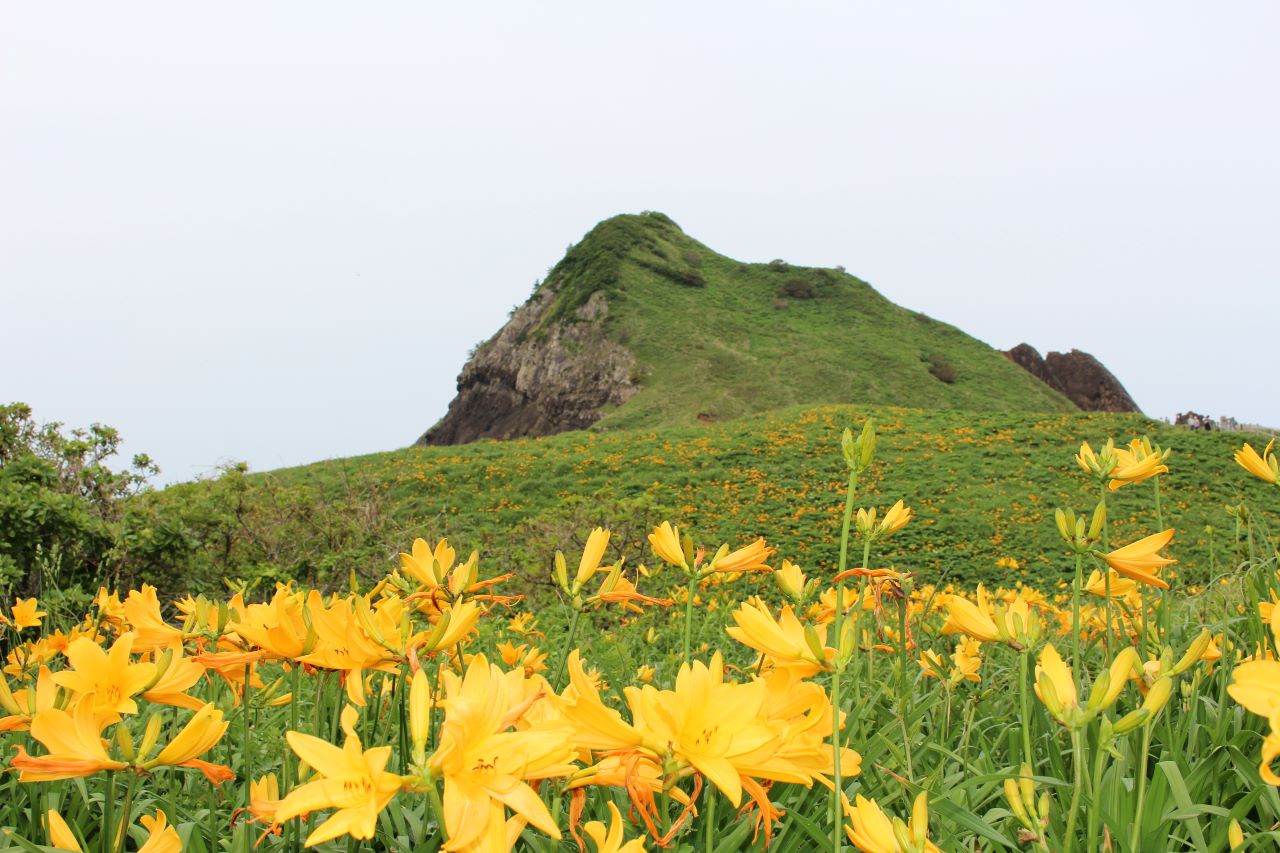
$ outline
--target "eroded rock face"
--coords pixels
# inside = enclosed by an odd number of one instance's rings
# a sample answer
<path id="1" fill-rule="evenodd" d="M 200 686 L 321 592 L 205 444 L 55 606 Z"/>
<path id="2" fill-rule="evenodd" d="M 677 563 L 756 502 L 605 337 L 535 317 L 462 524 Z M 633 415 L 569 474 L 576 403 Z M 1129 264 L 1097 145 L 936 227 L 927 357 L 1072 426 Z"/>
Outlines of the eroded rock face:
<path id="1" fill-rule="evenodd" d="M 1120 382 L 1105 366 L 1090 354 L 1074 349 L 1067 353 L 1051 352 L 1045 357 L 1028 344 L 1023 343 L 1004 353 L 1008 358 L 1067 397 L 1081 409 L 1087 411 L 1122 412 L 1140 412 L 1139 408 Z"/>
<path id="2" fill-rule="evenodd" d="M 420 445 L 459 445 L 486 438 L 501 439 L 550 435 L 589 426 L 601 417 L 601 407 L 622 404 L 640 389 L 632 379 L 635 358 L 625 347 L 607 338 L 605 323 L 609 305 L 600 291 L 576 310 L 576 321 L 541 324 L 554 298 L 550 288 L 543 288 L 492 338 L 485 342 L 466 364 L 458 378 L 457 394 L 444 417 L 415 442 Z"/>

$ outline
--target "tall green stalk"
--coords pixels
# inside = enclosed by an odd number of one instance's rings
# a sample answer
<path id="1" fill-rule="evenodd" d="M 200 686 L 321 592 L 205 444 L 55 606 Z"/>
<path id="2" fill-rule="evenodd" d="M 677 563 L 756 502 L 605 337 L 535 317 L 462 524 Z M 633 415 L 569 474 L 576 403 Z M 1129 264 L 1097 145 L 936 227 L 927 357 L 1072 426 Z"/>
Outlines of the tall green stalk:
<path id="1" fill-rule="evenodd" d="M 1019 685 L 1022 721 L 1022 739 L 1025 763 L 1034 770 L 1031 731 L 1031 708 L 1028 690 L 1030 649 L 1019 652 L 1019 661 L 1020 681 Z"/>
<path id="2" fill-rule="evenodd" d="M 1063 853 L 1071 853 L 1074 846 L 1076 834 L 1075 830 L 1078 813 L 1081 791 L 1084 787 L 1083 776 L 1083 752 L 1081 743 L 1083 734 L 1080 729 L 1073 729 L 1071 733 L 1074 784 L 1068 812 L 1068 816 L 1063 844 Z"/>
<path id="3" fill-rule="evenodd" d="M 567 659 L 571 651 L 573 641 L 581 615 L 581 608 L 575 606 L 568 632 L 562 645 L 554 683 L 557 690 L 563 687 L 563 680 L 567 666 Z M 686 639 L 685 657 L 687 662 L 688 652 L 688 644 Z"/>
<path id="4" fill-rule="evenodd" d="M 1147 768 L 1151 738 L 1152 720 L 1148 720 L 1143 726 L 1142 748 L 1139 757 L 1137 777 L 1137 798 L 1130 840 L 1130 849 L 1135 851 L 1139 849 L 1138 844 L 1141 834 L 1141 826 L 1144 812 L 1147 783 Z"/>
<path id="5" fill-rule="evenodd" d="M 697 583 L 696 576 L 691 569 L 690 577 L 687 587 L 687 595 L 683 641 L 683 661 L 686 666 L 691 663 L 691 640 L 693 617 L 693 604 Z"/>
<path id="6" fill-rule="evenodd" d="M 843 781 L 840 760 L 840 749 L 842 745 L 841 724 L 841 684 L 844 665 L 838 652 L 831 681 L 833 765 L 833 788 L 831 802 L 832 832 L 832 853 L 840 853 L 843 839 L 842 826 L 842 801 Z M 846 491 L 846 498 L 842 525 L 838 572 L 842 575 L 847 567 L 848 544 L 858 473 L 857 468 L 851 468 Z M 837 650 L 842 644 L 845 621 L 845 586 L 841 581 L 837 587 L 834 639 Z M 855 650 L 858 641 L 855 636 Z"/>

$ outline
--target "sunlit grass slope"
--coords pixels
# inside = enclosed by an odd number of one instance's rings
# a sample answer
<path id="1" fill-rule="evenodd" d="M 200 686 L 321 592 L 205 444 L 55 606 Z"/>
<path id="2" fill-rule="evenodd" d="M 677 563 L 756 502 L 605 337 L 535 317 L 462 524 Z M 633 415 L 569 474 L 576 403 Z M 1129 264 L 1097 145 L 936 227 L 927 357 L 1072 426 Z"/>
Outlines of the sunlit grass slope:
<path id="1" fill-rule="evenodd" d="M 841 270 L 793 266 L 782 261 L 748 264 L 720 255 L 690 237 L 662 213 L 617 216 L 599 224 L 568 252 L 546 280 L 557 296 L 545 322 L 573 321 L 575 309 L 599 290 L 609 299 L 608 334 L 636 354 L 639 393 L 605 417 L 598 427 L 607 429 L 720 420 L 797 404 L 860 403 L 992 411 L 1071 411 L 1076 408 L 1065 398 L 1006 359 L 1001 353 L 954 327 L 893 304 L 865 282 Z"/>
<path id="2" fill-rule="evenodd" d="M 781 553 L 812 569 L 829 568 L 834 562 L 844 475 L 838 451 L 839 431 L 872 415 L 880 428 L 879 460 L 858 498 L 861 504 L 886 506 L 900 497 L 915 509 L 918 521 L 888 542 L 882 558 L 935 579 L 1051 582 L 1069 568 L 1052 523 L 1056 506 L 1090 510 L 1097 498 L 1089 479 L 1069 463 L 1081 439 L 1126 441 L 1144 433 L 1174 451 L 1162 484 L 1166 522 L 1179 530 L 1171 550 L 1189 580 L 1205 577 L 1213 564 L 1222 568 L 1235 551 L 1234 529 L 1223 506 L 1239 500 L 1242 480 L 1230 453 L 1244 438 L 1236 434 L 1190 432 L 1133 415 L 980 413 L 879 407 L 789 408 L 724 424 L 645 430 L 570 433 L 543 439 L 477 443 L 460 447 L 407 449 L 274 472 L 249 481 L 312 488 L 318 500 L 342 501 L 344 495 L 377 492 L 379 510 L 387 516 L 387 551 L 415 536 L 442 536 L 530 579 L 545 578 L 551 554 L 570 538 L 597 524 L 613 527 L 628 543 L 626 554 L 643 553 L 643 533 L 664 518 L 697 530 L 701 541 L 737 541 L 765 533 Z M 1153 531 L 1150 483 L 1123 489 L 1111 497 L 1113 537 L 1118 542 Z"/>

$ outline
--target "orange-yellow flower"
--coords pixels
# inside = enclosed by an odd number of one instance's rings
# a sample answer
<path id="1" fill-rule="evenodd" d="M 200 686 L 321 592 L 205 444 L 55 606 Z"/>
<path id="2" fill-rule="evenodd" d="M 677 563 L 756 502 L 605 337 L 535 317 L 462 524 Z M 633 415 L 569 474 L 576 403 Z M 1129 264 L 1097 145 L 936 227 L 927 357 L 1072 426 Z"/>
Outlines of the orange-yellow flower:
<path id="1" fill-rule="evenodd" d="M 75 640 L 68 645 L 65 654 L 72 668 L 54 674 L 53 678 L 56 683 L 76 694 L 82 704 L 88 704 L 97 715 L 101 727 L 118 720 L 121 714 L 137 714 L 137 704 L 132 697 L 154 682 L 157 670 L 155 663 L 134 663 L 130 661 L 135 635 L 127 632 L 118 638 L 109 651 L 104 651 L 96 642 L 84 637 Z"/>
<path id="2" fill-rule="evenodd" d="M 443 850 L 468 850 L 482 841 L 495 843 L 494 838 L 505 838 L 506 808 L 539 830 L 558 840 L 561 836 L 558 826 L 528 781 L 570 775 L 576 768 L 569 762 L 573 759 L 572 729 L 562 721 L 551 719 L 536 721 L 517 731 L 510 731 L 541 697 L 541 687 L 531 694 L 521 672 L 504 673 L 479 654 L 471 660 L 463 677 L 445 673 L 444 721 L 440 730 L 440 748 L 427 760 L 432 776 L 444 779 L 444 816 L 448 838 Z"/>
<path id="3" fill-rule="evenodd" d="M 708 571 L 734 573 L 753 571 L 772 571 L 771 567 L 764 562 L 775 552 L 766 543 L 764 538 L 758 538 L 755 542 L 728 553 L 727 546 L 723 546 L 711 562 Z"/>
<path id="4" fill-rule="evenodd" d="M 51 781 L 89 776 L 105 770 L 123 770 L 129 764 L 110 758 L 99 735 L 99 726 L 92 702 L 79 702 L 72 713 L 54 707 L 37 713 L 31 723 L 31 735 L 48 750 L 48 755 L 30 756 L 21 744 L 16 746 L 17 754 L 11 761 L 11 767 L 19 770 L 19 779 L 23 782 Z"/>
<path id="5" fill-rule="evenodd" d="M 1170 451 L 1153 449 L 1149 439 L 1133 439 L 1128 448 L 1114 448 L 1117 463 L 1111 474 L 1107 490 L 1114 491 L 1126 485 L 1140 483 L 1159 474 L 1166 473 L 1169 469 L 1163 463 Z"/>
<path id="6" fill-rule="evenodd" d="M 58 811 L 50 809 L 47 814 L 47 830 L 49 846 L 73 853 L 84 853 L 74 833 L 62 817 Z"/>
<path id="7" fill-rule="evenodd" d="M 402 787 L 403 778 L 385 770 L 392 751 L 390 747 L 363 748 L 354 728 L 357 718 L 355 707 L 348 706 L 342 711 L 341 724 L 347 738 L 342 749 L 316 737 L 293 731 L 287 732 L 286 738 L 293 751 L 314 770 L 318 778 L 292 790 L 277 807 L 276 820 L 284 821 L 303 814 L 329 809 L 337 810 L 310 834 L 305 842 L 308 847 L 346 835 L 361 841 L 374 837 L 378 815 Z"/>
<path id="8" fill-rule="evenodd" d="M 584 832 L 592 841 L 596 848 L 596 853 L 644 853 L 645 847 L 643 839 L 639 838 L 624 842 L 623 825 L 621 815 L 616 805 L 611 800 L 607 805 L 611 815 L 610 825 L 607 831 L 602 821 L 590 821 L 584 827 Z"/>
<path id="9" fill-rule="evenodd" d="M 857 795 L 853 806 L 844 798 L 844 811 L 849 820 L 846 833 L 852 843 L 863 853 L 910 853 L 910 848 L 905 847 L 897 840 L 900 835 L 905 838 L 919 838 L 923 840 L 923 850 L 929 853 L 941 853 L 940 849 L 926 837 L 928 825 L 927 796 L 923 791 L 916 799 L 911 820 L 904 824 L 897 816 L 891 819 L 884 813 L 876 802 Z"/>
<path id="10" fill-rule="evenodd" d="M 46 612 L 38 610 L 38 601 L 35 597 L 26 599 L 16 599 L 11 612 L 13 624 L 19 630 L 31 627 L 39 627 Z"/>
<path id="11" fill-rule="evenodd" d="M 145 843 L 138 849 L 138 853 L 182 853 L 182 842 L 175 828 L 169 825 L 167 817 L 163 810 L 157 810 L 155 816 L 143 815 L 140 819 L 140 823 L 148 832 L 148 837 Z"/>
<path id="12" fill-rule="evenodd" d="M 648 535 L 648 540 L 656 555 L 670 565 L 687 569 L 687 562 L 683 551 L 679 534 L 679 528 L 672 525 L 668 522 L 664 521 Z"/>
<path id="13" fill-rule="evenodd" d="M 1269 440 L 1261 456 L 1249 443 L 1245 443 L 1241 449 L 1236 451 L 1234 455 L 1235 461 L 1251 474 L 1264 481 L 1273 484 L 1280 483 L 1280 459 L 1272 452 L 1277 439 Z"/>
<path id="14" fill-rule="evenodd" d="M 199 756 L 204 755 L 223 737 L 229 725 L 223 716 L 223 712 L 210 703 L 202 706 L 173 739 L 152 759 L 144 761 L 141 766 L 146 770 L 159 766 L 178 766 L 198 769 L 212 782 L 226 781 L 234 777 L 228 768 L 201 760 Z"/>
<path id="15" fill-rule="evenodd" d="M 1165 589 L 1169 589 L 1169 584 L 1158 576 L 1159 569 L 1177 561 L 1158 555 L 1159 551 L 1169 544 L 1174 534 L 1174 529 L 1167 529 L 1105 554 L 1100 555 L 1111 568 L 1123 575 L 1139 582 Z"/>

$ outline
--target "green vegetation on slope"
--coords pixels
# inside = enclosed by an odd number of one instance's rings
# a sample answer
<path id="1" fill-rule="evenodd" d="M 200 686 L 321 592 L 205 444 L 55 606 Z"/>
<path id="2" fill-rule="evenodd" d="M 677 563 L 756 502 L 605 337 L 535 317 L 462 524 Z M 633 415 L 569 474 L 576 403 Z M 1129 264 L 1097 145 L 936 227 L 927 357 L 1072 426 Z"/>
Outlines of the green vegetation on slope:
<path id="1" fill-rule="evenodd" d="M 886 506 L 900 497 L 915 509 L 918 519 L 887 543 L 882 558 L 930 579 L 1055 582 L 1069 568 L 1051 520 L 1056 506 L 1091 510 L 1097 494 L 1072 461 L 1081 439 L 1123 441 L 1145 432 L 1174 451 L 1163 484 L 1166 521 L 1179 529 L 1171 551 L 1186 579 L 1202 580 L 1236 559 L 1235 531 L 1223 507 L 1257 491 L 1257 485 L 1231 459 L 1243 436 L 1185 431 L 1126 414 L 1004 414 L 875 407 L 791 408 L 716 425 L 602 433 L 576 432 L 547 438 L 394 451 L 257 475 L 176 486 L 142 498 L 145 507 L 192 543 L 182 570 L 187 585 L 217 586 L 223 577 L 291 578 L 340 587 L 352 570 L 368 578 L 379 576 L 414 537 L 446 537 L 461 550 L 479 549 L 488 568 L 518 572 L 517 590 L 531 592 L 547 581 L 554 549 L 571 550 L 595 524 L 612 527 L 623 554 L 648 554 L 643 538 L 653 524 L 668 518 L 710 545 L 766 534 L 783 555 L 813 570 L 831 569 L 844 477 L 838 447 L 840 430 L 874 415 L 881 431 L 877 462 L 858 499 L 862 505 Z M 1124 542 L 1154 530 L 1150 483 L 1122 489 L 1112 499 L 1113 537 Z M 1011 558 L 1021 566 L 1016 571 L 996 565 Z"/>
<path id="2" fill-rule="evenodd" d="M 895 305 L 864 282 L 840 270 L 791 266 L 781 261 L 750 265 L 720 255 L 687 236 L 662 213 L 618 216 L 600 223 L 551 271 L 546 284 L 557 296 L 543 323 L 573 320 L 573 311 L 599 289 L 610 299 L 609 335 L 635 353 L 641 392 L 603 418 L 598 429 L 619 429 L 722 420 L 798 404 L 851 403 L 985 411 L 1073 412 L 1073 404 L 987 345 L 946 324 Z"/>

